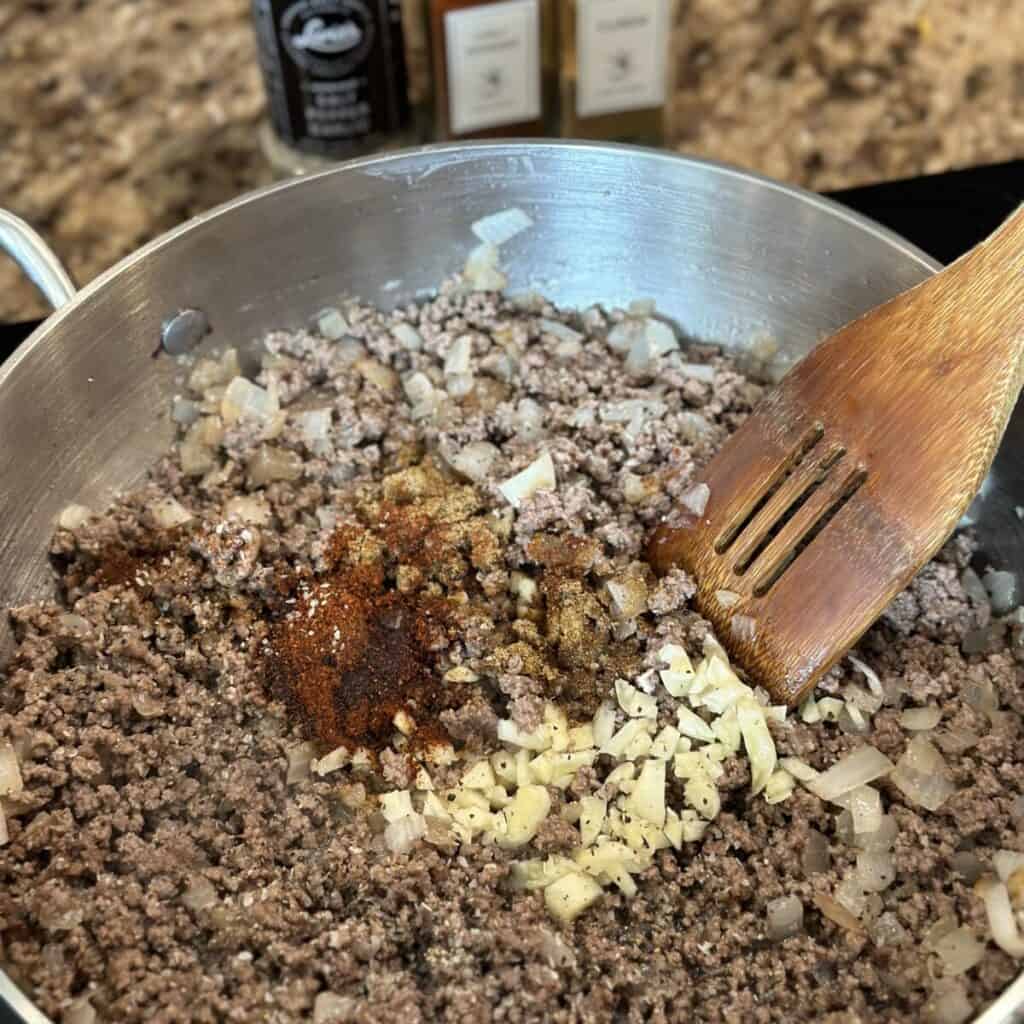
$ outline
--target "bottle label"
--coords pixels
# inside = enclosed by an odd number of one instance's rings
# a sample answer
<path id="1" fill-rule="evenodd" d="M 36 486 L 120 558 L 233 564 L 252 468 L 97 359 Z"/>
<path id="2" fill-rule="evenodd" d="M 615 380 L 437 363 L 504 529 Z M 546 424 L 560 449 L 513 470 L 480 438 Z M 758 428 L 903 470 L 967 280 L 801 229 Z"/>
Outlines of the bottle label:
<path id="1" fill-rule="evenodd" d="M 666 75 L 670 32 L 668 0 L 577 0 L 577 116 L 582 118 L 625 111 L 661 107 L 666 100 Z"/>
<path id="2" fill-rule="evenodd" d="M 400 0 L 253 0 L 258 42 L 274 129 L 282 139 L 302 150 L 327 156 L 346 154 L 352 144 L 373 134 L 400 131 L 409 122 L 409 112 Z"/>
<path id="3" fill-rule="evenodd" d="M 503 2 L 447 13 L 444 22 L 451 133 L 458 135 L 488 128 L 537 120 L 541 117 L 540 16 L 538 0 L 507 0 Z"/>

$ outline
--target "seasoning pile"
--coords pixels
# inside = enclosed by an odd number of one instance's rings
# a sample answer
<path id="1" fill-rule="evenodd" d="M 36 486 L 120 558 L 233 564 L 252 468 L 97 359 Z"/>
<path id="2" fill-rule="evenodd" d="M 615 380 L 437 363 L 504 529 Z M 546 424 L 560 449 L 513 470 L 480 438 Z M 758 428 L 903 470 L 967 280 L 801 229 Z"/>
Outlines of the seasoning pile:
<path id="1" fill-rule="evenodd" d="M 259 374 L 247 379 L 233 350 L 194 362 L 173 409 L 180 440 L 144 486 L 100 515 L 76 505 L 64 512 L 53 546 L 60 601 L 13 610 L 19 644 L 0 695 L 0 796 L 4 812 L 0 960 L 50 1015 L 66 1021 L 182 1019 L 204 1006 L 211 1018 L 294 1020 L 643 1019 L 966 1021 L 1018 973 L 1024 876 L 1021 614 L 994 602 L 970 567 L 970 542 L 954 539 L 808 702 L 788 713 L 736 674 L 705 621 L 689 608 L 694 583 L 681 572 L 656 580 L 640 558 L 647 533 L 673 506 L 701 503 L 690 480 L 762 392 L 713 347 L 683 343 L 647 301 L 622 311 L 561 312 L 535 295 L 505 298 L 499 247 L 530 221 L 513 211 L 484 222 L 465 270 L 428 303 L 387 315 L 354 302 L 319 314 L 309 330 L 268 334 Z"/>

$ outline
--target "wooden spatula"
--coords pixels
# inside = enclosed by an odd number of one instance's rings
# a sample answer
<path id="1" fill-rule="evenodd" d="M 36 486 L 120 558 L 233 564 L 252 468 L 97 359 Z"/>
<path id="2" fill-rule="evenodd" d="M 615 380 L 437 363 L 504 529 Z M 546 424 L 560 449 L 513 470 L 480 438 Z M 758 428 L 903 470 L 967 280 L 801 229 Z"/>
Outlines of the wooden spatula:
<path id="1" fill-rule="evenodd" d="M 653 534 L 647 556 L 659 573 L 681 565 L 696 578 L 698 608 L 713 623 L 737 664 L 781 702 L 796 704 L 863 633 L 949 536 L 977 491 L 996 452 L 1024 378 L 1024 206 L 991 237 L 942 272 L 841 329 L 802 360 L 762 402 L 705 469 L 684 505 Z"/>

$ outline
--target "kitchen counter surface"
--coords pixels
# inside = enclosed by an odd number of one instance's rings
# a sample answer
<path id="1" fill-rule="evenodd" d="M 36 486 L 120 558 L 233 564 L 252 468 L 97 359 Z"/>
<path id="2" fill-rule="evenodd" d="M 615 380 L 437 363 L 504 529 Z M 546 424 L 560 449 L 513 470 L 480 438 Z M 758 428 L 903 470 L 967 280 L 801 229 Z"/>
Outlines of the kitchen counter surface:
<path id="1" fill-rule="evenodd" d="M 194 214 L 273 179 L 256 142 L 264 102 L 245 0 L 10 0 L 0 11 L 0 202 L 31 221 L 52 244 L 82 284 L 142 243 Z M 810 187 L 826 190 L 1024 155 L 1024 58 L 1014 41 L 1024 38 L 1024 4 L 985 0 L 683 0 L 676 31 L 677 81 L 673 104 L 673 146 L 683 151 L 725 160 Z M 10 262 L 0 256 L 0 321 L 38 316 L 44 307 Z"/>

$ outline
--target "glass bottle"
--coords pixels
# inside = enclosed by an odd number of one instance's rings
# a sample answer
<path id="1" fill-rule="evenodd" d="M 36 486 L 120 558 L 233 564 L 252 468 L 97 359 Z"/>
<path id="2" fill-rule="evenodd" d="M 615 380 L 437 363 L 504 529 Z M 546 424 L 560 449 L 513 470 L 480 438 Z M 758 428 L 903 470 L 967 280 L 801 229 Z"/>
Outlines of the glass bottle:
<path id="1" fill-rule="evenodd" d="M 665 141 L 667 104 L 671 89 L 670 40 L 678 0 L 560 0 L 558 28 L 562 52 L 560 83 L 561 133 L 567 137 L 615 140 L 659 145 Z"/>
<path id="2" fill-rule="evenodd" d="M 374 151 L 412 144 L 417 140 L 409 98 L 401 0 L 251 0 L 259 55 L 268 97 L 269 119 L 260 132 L 265 154 L 279 173 L 294 174 L 323 169 L 341 160 Z"/>
<path id="3" fill-rule="evenodd" d="M 547 135 L 553 127 L 557 88 L 557 47 L 554 0 L 430 0 L 430 23 L 433 58 L 436 132 L 439 138 L 460 139 Z"/>

